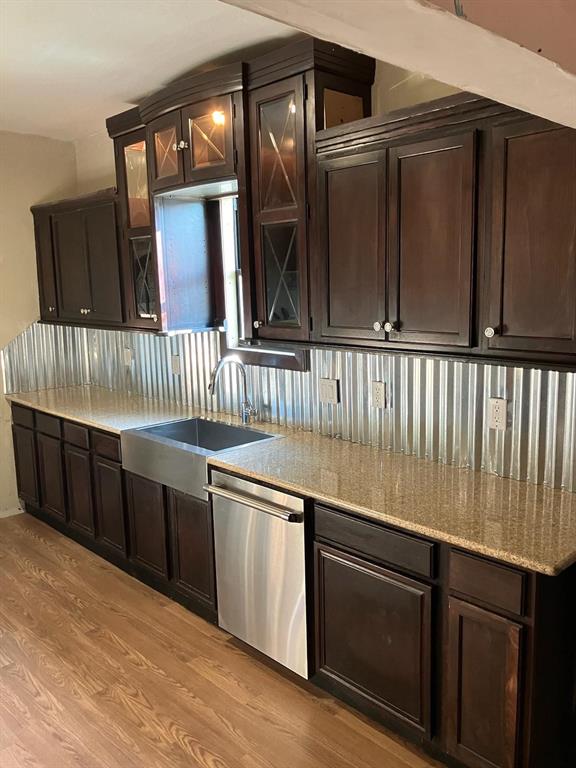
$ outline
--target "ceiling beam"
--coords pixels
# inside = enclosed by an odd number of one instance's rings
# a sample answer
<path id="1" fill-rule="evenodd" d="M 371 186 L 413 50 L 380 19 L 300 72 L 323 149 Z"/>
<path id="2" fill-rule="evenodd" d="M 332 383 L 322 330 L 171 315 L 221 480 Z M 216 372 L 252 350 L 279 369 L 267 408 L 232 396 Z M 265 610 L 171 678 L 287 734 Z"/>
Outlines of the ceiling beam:
<path id="1" fill-rule="evenodd" d="M 576 76 L 564 70 L 556 63 L 451 13 L 417 0 L 220 0 L 282 22 L 311 35 L 334 42 L 404 68 L 425 74 L 435 79 L 563 124 L 576 128 Z M 525 12 L 529 14 L 531 5 L 527 3 Z M 551 16 L 548 23 L 555 24 L 555 18 Z"/>

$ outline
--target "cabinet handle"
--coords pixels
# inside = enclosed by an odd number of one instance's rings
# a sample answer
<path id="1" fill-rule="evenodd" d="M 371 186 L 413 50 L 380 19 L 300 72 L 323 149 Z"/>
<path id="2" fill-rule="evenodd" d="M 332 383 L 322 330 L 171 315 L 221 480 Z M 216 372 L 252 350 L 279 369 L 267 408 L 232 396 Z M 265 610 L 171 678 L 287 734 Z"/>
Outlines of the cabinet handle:
<path id="1" fill-rule="evenodd" d="M 484 333 L 485 337 L 489 339 L 494 337 L 497 333 L 497 329 L 489 326 L 485 328 Z"/>
<path id="2" fill-rule="evenodd" d="M 253 322 L 253 326 L 256 330 L 257 329 L 263 326 L 263 322 L 258 320 L 256 320 Z"/>
<path id="3" fill-rule="evenodd" d="M 385 332 L 389 333 L 393 331 L 397 331 L 398 329 L 396 326 L 396 324 L 388 321 L 389 322 L 385 322 L 383 327 Z"/>

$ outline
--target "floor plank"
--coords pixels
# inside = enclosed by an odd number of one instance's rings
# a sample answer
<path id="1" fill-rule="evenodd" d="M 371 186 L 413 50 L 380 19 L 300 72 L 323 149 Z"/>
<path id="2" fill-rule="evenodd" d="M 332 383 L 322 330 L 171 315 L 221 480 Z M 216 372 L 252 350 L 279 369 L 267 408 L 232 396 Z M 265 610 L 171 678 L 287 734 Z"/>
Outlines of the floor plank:
<path id="1" fill-rule="evenodd" d="M 292 679 L 250 653 L 230 636 L 132 578 L 27 514 L 0 520 L 0 767 L 5 768 L 248 768 L 431 768 L 439 765 L 310 684 Z"/>

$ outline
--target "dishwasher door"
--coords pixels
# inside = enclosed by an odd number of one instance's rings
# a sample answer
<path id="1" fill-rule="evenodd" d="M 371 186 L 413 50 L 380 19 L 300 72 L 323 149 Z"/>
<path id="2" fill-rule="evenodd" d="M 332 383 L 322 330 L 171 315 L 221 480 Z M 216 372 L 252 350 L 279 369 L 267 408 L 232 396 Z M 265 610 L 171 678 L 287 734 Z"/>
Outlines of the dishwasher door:
<path id="1" fill-rule="evenodd" d="M 303 677 L 308 678 L 304 517 L 304 500 L 213 470 L 208 491 L 212 498 L 219 626 L 245 642 Z"/>

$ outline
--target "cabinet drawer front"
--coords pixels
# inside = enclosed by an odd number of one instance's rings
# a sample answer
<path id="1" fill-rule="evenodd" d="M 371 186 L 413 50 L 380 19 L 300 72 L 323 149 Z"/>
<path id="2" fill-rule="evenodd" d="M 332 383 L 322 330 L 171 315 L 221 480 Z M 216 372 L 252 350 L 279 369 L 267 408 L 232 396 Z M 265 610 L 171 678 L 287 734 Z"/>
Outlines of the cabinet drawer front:
<path id="1" fill-rule="evenodd" d="M 362 521 L 320 506 L 315 506 L 315 528 L 317 536 L 352 549 L 372 558 L 425 577 L 432 578 L 434 574 L 434 543 L 412 537 L 369 522 Z"/>
<path id="2" fill-rule="evenodd" d="M 52 437 L 61 438 L 61 423 L 59 418 L 40 412 L 36 412 L 35 418 L 36 422 L 36 429 L 40 432 Z"/>
<path id="3" fill-rule="evenodd" d="M 84 426 L 70 422 L 64 422 L 63 429 L 64 440 L 68 443 L 89 450 L 89 430 Z"/>
<path id="4" fill-rule="evenodd" d="M 30 409 L 13 404 L 12 407 L 12 419 L 13 423 L 29 428 L 34 428 L 34 411 Z"/>
<path id="5" fill-rule="evenodd" d="M 470 598 L 475 599 L 494 607 L 518 615 L 524 615 L 524 598 L 528 574 L 453 550 L 450 555 L 449 580 L 450 589 Z"/>
<path id="6" fill-rule="evenodd" d="M 93 451 L 100 456 L 117 462 L 121 462 L 121 451 L 119 438 L 114 435 L 97 431 L 91 431 L 91 439 Z"/>

